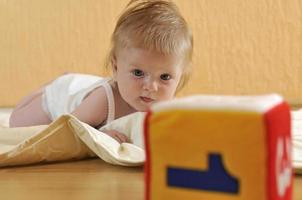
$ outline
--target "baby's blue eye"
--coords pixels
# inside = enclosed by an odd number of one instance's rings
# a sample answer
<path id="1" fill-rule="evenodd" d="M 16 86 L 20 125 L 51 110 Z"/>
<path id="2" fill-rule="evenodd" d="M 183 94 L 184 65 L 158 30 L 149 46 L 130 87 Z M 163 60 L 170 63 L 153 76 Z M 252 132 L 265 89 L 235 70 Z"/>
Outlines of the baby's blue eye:
<path id="1" fill-rule="evenodd" d="M 137 76 L 138 77 L 142 77 L 144 75 L 143 71 L 139 70 L 140 69 L 136 69 L 132 71 L 133 75 Z"/>
<path id="2" fill-rule="evenodd" d="M 172 77 L 168 74 L 163 74 L 159 77 L 163 80 L 170 80 L 171 78 Z"/>

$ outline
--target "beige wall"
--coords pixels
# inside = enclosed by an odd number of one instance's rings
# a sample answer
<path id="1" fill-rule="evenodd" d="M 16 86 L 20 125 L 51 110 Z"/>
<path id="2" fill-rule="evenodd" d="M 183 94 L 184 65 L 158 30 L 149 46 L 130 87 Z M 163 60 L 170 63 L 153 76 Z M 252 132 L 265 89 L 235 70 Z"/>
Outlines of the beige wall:
<path id="1" fill-rule="evenodd" d="M 176 1 L 192 28 L 195 39 L 195 53 L 193 63 L 195 70 L 190 84 L 179 95 L 184 95 L 200 93 L 215 94 L 257 94 L 277 92 L 283 95 L 291 104 L 302 104 L 302 0 L 231 0 L 227 1 L 215 0 L 178 0 Z M 109 45 L 109 38 L 119 13 L 129 0 L 0 0 L 0 89 L 1 93 L 0 106 L 10 106 L 14 104 L 25 94 L 66 71 L 100 74 L 104 74 L 103 65 Z"/>

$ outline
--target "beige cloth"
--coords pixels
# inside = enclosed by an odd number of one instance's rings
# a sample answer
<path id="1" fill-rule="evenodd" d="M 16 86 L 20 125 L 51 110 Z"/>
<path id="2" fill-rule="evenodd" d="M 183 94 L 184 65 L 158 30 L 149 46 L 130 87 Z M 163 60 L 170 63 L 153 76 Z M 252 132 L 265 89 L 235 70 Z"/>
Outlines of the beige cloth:
<path id="1" fill-rule="evenodd" d="M 100 129 L 102 130 L 115 129 L 126 134 L 132 140 L 133 144 L 119 144 L 113 139 L 107 135 L 81 122 L 74 117 L 69 115 L 63 116 L 48 126 L 38 126 L 19 128 L 3 128 L 3 126 L 8 126 L 9 113 L 0 114 L 0 166 L 20 165 L 44 162 L 50 162 L 85 158 L 98 156 L 107 162 L 119 165 L 131 166 L 142 165 L 145 159 L 143 141 L 143 125 L 144 113 L 137 113 L 115 120 Z M 297 173 L 302 173 L 302 109 L 296 111 L 292 111 L 293 161 L 293 165 Z"/>
<path id="2" fill-rule="evenodd" d="M 71 115 L 64 115 L 49 125 L 18 128 L 0 128 L 0 167 L 6 166 L 21 165 L 45 162 L 63 161 L 68 160 L 80 159 L 98 156 L 105 161 L 112 164 L 128 166 L 135 166 L 142 165 L 145 159 L 145 156 L 142 144 L 142 130 L 144 113 L 135 113 L 116 120 L 115 120 L 103 127 L 101 130 L 110 129 L 120 130 L 129 137 L 133 144 L 120 144 L 109 136 L 80 121 Z"/>

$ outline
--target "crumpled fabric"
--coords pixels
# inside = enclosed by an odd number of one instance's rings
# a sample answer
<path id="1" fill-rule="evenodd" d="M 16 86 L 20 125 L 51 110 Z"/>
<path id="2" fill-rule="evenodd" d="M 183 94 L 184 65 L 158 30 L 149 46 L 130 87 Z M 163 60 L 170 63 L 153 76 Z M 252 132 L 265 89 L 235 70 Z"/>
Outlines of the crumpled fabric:
<path id="1" fill-rule="evenodd" d="M 69 160 L 74 160 L 97 156 L 109 163 L 118 165 L 133 166 L 142 165 L 145 159 L 143 137 L 143 127 L 144 113 L 137 113 L 115 120 L 98 130 L 97 130 L 69 115 L 63 116 L 48 126 L 46 125 L 28 127 L 12 128 L 7 128 L 9 115 L 6 112 L 5 116 L 1 115 L 0 120 L 0 166 L 6 166 L 30 164 L 44 162 L 51 162 Z M 291 112 L 292 116 L 293 159 L 293 165 L 297 173 L 302 173 L 302 109 Z M 132 144 L 125 143 L 121 145 L 109 136 L 100 131 L 114 129 L 127 135 L 131 139 Z"/>
<path id="2" fill-rule="evenodd" d="M 142 132 L 144 113 L 135 113 L 115 120 L 98 130 L 80 121 L 72 115 L 64 115 L 59 118 L 49 125 L 34 126 L 30 127 L 8 128 L 0 128 L 0 167 L 22 165 L 39 163 L 65 161 L 68 160 L 77 160 L 92 157 L 99 157 L 105 161 L 114 165 L 133 166 L 138 166 L 143 164 L 145 160 L 145 155 L 143 147 L 143 139 Z M 133 143 L 129 144 L 124 143 L 120 144 L 101 130 L 115 129 L 127 135 Z"/>

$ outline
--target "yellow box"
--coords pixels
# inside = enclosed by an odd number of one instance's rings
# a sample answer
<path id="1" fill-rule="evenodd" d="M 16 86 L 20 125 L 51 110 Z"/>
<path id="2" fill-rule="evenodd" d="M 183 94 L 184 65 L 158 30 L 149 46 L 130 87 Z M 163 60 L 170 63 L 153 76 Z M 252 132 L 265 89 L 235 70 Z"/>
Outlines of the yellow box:
<path id="1" fill-rule="evenodd" d="M 279 95 L 267 95 L 269 96 L 245 97 L 238 97 L 196 96 L 158 104 L 153 107 L 147 116 L 145 125 L 145 131 L 147 159 L 145 171 L 146 175 L 146 200 L 172 199 L 191 200 L 197 199 L 214 200 L 233 200 L 237 199 L 256 200 L 291 199 L 292 187 L 292 176 L 287 173 L 291 171 L 290 152 L 286 152 L 290 138 L 290 127 L 289 108 Z M 284 164 L 278 162 L 277 150 L 278 138 L 283 142 L 285 148 L 281 147 L 283 153 L 279 155 Z"/>

